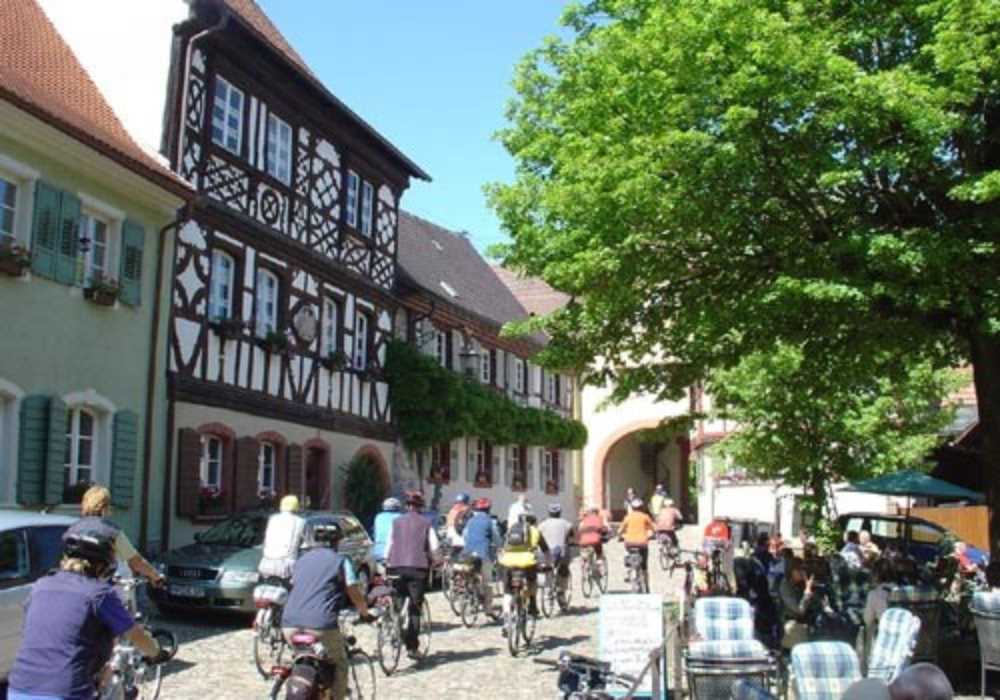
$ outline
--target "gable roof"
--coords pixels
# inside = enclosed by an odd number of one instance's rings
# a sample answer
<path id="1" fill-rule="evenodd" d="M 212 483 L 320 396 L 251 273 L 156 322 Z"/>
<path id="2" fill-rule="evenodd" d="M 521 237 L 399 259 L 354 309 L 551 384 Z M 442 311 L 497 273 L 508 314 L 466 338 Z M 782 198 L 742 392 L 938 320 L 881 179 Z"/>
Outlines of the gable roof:
<path id="1" fill-rule="evenodd" d="M 141 175 L 182 196 L 190 195 L 190 188 L 168 169 L 140 147 L 130 136 L 81 64 L 35 0 L 3 0 L 3 9 L 0 13 L 0 97 Z"/>
<path id="2" fill-rule="evenodd" d="M 401 277 L 432 295 L 501 326 L 507 322 L 526 318 L 529 314 L 464 235 L 449 230 L 404 211 L 400 211 L 398 230 L 398 264 Z"/>
<path id="3" fill-rule="evenodd" d="M 542 280 L 535 278 L 521 277 L 516 273 L 499 266 L 493 266 L 493 270 L 501 280 L 530 314 L 542 316 L 556 311 L 566 305 L 571 297 L 554 289 Z"/>
<path id="4" fill-rule="evenodd" d="M 320 92 L 333 107 L 343 113 L 367 135 L 372 138 L 388 151 L 412 176 L 428 181 L 432 180 L 429 175 L 366 121 L 335 96 L 312 71 L 303 59 L 261 9 L 255 0 L 215 0 L 253 34 L 286 61 Z"/>

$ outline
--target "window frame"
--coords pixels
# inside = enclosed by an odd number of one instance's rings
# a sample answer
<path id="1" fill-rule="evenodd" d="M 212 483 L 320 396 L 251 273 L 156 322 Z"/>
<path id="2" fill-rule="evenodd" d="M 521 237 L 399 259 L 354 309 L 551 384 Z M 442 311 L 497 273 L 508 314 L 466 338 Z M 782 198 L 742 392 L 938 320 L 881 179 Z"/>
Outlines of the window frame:
<path id="1" fill-rule="evenodd" d="M 359 371 L 365 371 L 368 367 L 370 356 L 370 347 L 369 336 L 372 330 L 370 315 L 364 311 L 355 308 L 354 332 L 352 352 L 351 356 L 352 368 Z M 359 326 L 363 323 L 364 328 L 360 330 Z"/>
<path id="2" fill-rule="evenodd" d="M 255 305 L 254 314 L 254 330 L 258 338 L 266 338 L 269 333 L 277 333 L 281 325 L 282 277 L 277 272 L 266 266 L 261 265 L 257 269 L 255 277 L 254 300 Z M 266 288 L 264 281 L 269 279 L 273 281 L 273 300 L 265 299 L 263 295 Z M 273 302 L 273 313 L 267 318 L 263 316 L 269 301 Z"/>
<path id="3" fill-rule="evenodd" d="M 374 209 L 375 191 L 374 184 L 369 180 L 362 178 L 361 183 L 360 214 L 360 225 L 359 230 L 362 236 L 369 238 L 373 235 Z"/>
<path id="4" fill-rule="evenodd" d="M 202 446 L 202 453 L 199 465 L 199 480 L 201 488 L 216 488 L 221 492 L 224 484 L 225 444 L 225 438 L 215 434 L 203 434 L 201 438 Z M 214 460 L 210 459 L 210 447 L 212 443 L 218 444 L 218 453 L 216 459 L 218 465 L 217 472 L 217 478 L 214 483 L 208 478 L 210 474 L 210 462 Z"/>
<path id="5" fill-rule="evenodd" d="M 343 330 L 342 326 L 343 312 L 343 300 L 335 296 L 327 294 L 324 298 L 322 312 L 322 343 L 321 350 L 324 357 L 329 357 L 343 348 Z M 328 310 L 334 308 L 335 317 L 333 321 L 333 328 L 330 327 L 331 323 Z"/>
<path id="6" fill-rule="evenodd" d="M 360 204 L 361 176 L 355 170 L 348 168 L 345 189 L 345 221 L 347 225 L 353 228 L 357 229 L 359 208 Z"/>
<path id="7" fill-rule="evenodd" d="M 20 162 L 0 152 L 0 178 L 12 183 L 17 189 L 15 200 L 12 243 L 30 247 L 32 242 L 32 233 L 35 184 L 41 175 L 39 171 Z"/>
<path id="8" fill-rule="evenodd" d="M 111 272 L 115 267 L 113 254 L 117 248 L 113 232 L 116 227 L 116 220 L 106 214 L 85 206 L 81 210 L 78 235 L 81 245 L 79 254 L 82 259 L 81 284 L 87 286 L 95 281 L 95 269 L 94 260 L 97 249 L 96 240 L 96 226 L 99 222 L 104 227 L 103 260 L 100 269 L 100 274 L 106 279 L 117 279 L 118 275 Z M 86 252 L 82 251 L 84 239 L 89 241 Z"/>
<path id="9" fill-rule="evenodd" d="M 490 350 L 484 346 L 480 346 L 479 350 L 480 364 L 480 382 L 486 384 L 491 384 L 493 380 L 491 358 Z"/>
<path id="10" fill-rule="evenodd" d="M 264 171 L 273 178 L 287 186 L 291 184 L 292 175 L 294 164 L 294 131 L 289 122 L 285 120 L 270 110 L 267 115 L 265 130 Z M 287 133 L 287 162 L 282 162 L 281 157 L 282 133 Z M 285 172 L 281 173 L 284 165 Z"/>
<path id="11" fill-rule="evenodd" d="M 20 181 L 10 177 L 4 171 L 0 170 L 0 183 L 5 183 L 13 188 L 13 204 L 9 206 L 0 198 L 0 225 L 2 225 L 3 217 L 3 212 L 8 209 L 11 213 L 11 221 L 10 225 L 11 229 L 8 233 L 0 228 L 0 243 L 5 243 L 9 238 L 9 243 L 13 244 L 18 242 L 18 233 L 21 207 L 19 199 L 22 199 L 22 189 L 24 186 Z"/>
<path id="12" fill-rule="evenodd" d="M 235 286 L 237 278 L 237 257 L 223 247 L 214 247 L 211 252 L 210 259 L 208 312 L 209 321 L 215 322 L 233 319 L 237 317 Z M 226 311 L 224 315 L 217 313 L 219 306 L 217 302 L 218 281 L 216 276 L 218 269 L 216 261 L 217 256 L 228 259 L 230 263 L 229 278 L 227 288 Z"/>
<path id="13" fill-rule="evenodd" d="M 526 361 L 519 357 L 515 356 L 514 361 L 515 366 L 514 371 L 515 376 L 514 387 L 515 394 L 524 395 L 526 392 Z"/>
<path id="14" fill-rule="evenodd" d="M 542 469 L 545 476 L 545 489 L 546 493 L 552 494 L 560 492 L 561 486 L 559 479 L 560 456 L 558 450 L 550 449 L 544 449 Z M 553 486 L 549 487 L 550 482 Z"/>
<path id="15" fill-rule="evenodd" d="M 272 494 L 276 492 L 276 485 L 278 444 L 268 441 L 260 441 L 258 449 L 258 468 L 257 483 L 258 493 L 264 493 L 266 491 Z M 269 468 L 270 476 L 269 483 L 265 483 L 264 475 Z M 269 464 L 265 458 L 269 450 L 270 454 L 270 461 Z"/>
<path id="16" fill-rule="evenodd" d="M 102 447 L 100 436 L 101 430 L 101 417 L 92 407 L 85 405 L 67 405 L 67 429 L 65 435 L 67 444 L 63 461 L 63 482 L 64 492 L 76 486 L 81 482 L 79 470 L 84 469 L 89 471 L 87 484 L 97 483 L 97 476 L 99 457 L 99 451 Z M 89 464 L 81 465 L 80 458 L 80 447 L 83 436 L 80 431 L 81 418 L 85 414 L 89 417 L 91 432 L 87 438 L 90 444 L 89 449 Z"/>
<path id="17" fill-rule="evenodd" d="M 443 368 L 448 368 L 448 348 L 447 335 L 448 331 L 435 329 L 435 356 L 439 365 Z"/>
<path id="18" fill-rule="evenodd" d="M 213 77 L 212 90 L 212 100 L 209 112 L 209 136 L 212 143 L 235 156 L 242 157 L 243 151 L 243 142 L 244 122 L 246 110 L 246 94 L 244 90 L 238 87 L 230 80 L 226 78 L 220 73 L 215 73 Z M 236 134 L 236 148 L 234 151 L 227 143 L 230 129 L 229 124 L 229 118 L 232 107 L 230 103 L 231 96 L 233 92 L 239 93 L 240 97 L 239 113 L 237 121 Z M 222 118 L 221 141 L 216 140 L 216 134 L 215 111 L 219 97 L 219 88 L 220 82 L 226 85 L 226 95 Z"/>

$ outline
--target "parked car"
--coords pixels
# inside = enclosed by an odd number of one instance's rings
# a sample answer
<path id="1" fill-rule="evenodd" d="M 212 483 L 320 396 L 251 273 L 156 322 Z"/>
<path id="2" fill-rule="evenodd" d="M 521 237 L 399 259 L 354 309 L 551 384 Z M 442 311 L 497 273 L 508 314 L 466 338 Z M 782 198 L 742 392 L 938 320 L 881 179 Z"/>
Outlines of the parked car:
<path id="1" fill-rule="evenodd" d="M 166 579 L 166 585 L 161 589 L 150 588 L 149 593 L 158 608 L 165 612 L 199 610 L 213 610 L 254 614 L 253 590 L 259 580 L 258 571 L 267 521 L 272 511 L 248 511 L 228 518 L 195 536 L 195 543 L 169 551 L 159 558 L 156 565 Z M 375 570 L 372 541 L 356 517 L 348 512 L 307 511 L 300 514 L 307 520 L 304 538 L 308 543 L 315 525 L 337 522 L 345 533 L 339 548 L 340 553 L 350 558 L 360 578 L 366 582 Z"/>
<path id="2" fill-rule="evenodd" d="M 905 552 L 906 544 L 905 528 L 910 529 L 909 544 L 910 554 L 919 561 L 928 562 L 947 552 L 943 551 L 943 545 L 947 545 L 946 539 L 954 541 L 961 539 L 945 528 L 937 524 L 918 517 L 892 514 L 866 513 L 845 513 L 838 518 L 838 525 L 842 531 L 867 531 L 871 533 L 872 539 L 882 551 L 889 547 Z"/>
<path id="3" fill-rule="evenodd" d="M 23 604 L 33 582 L 57 565 L 62 552 L 62 536 L 66 529 L 76 521 L 75 517 L 6 509 L 0 511 L 0 683 L 5 681 L 11 669 L 21 641 L 23 622 Z"/>

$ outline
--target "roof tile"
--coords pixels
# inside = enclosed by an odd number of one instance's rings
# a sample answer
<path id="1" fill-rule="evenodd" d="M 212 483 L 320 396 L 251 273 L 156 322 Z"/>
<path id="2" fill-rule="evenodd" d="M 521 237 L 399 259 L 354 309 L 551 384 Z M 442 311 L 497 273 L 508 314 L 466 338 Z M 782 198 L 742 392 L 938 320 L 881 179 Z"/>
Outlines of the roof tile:
<path id="1" fill-rule="evenodd" d="M 554 289 L 540 279 L 522 277 L 511 271 L 499 266 L 494 266 L 493 270 L 530 314 L 542 316 L 550 314 L 566 305 L 569 300 L 569 296 Z"/>

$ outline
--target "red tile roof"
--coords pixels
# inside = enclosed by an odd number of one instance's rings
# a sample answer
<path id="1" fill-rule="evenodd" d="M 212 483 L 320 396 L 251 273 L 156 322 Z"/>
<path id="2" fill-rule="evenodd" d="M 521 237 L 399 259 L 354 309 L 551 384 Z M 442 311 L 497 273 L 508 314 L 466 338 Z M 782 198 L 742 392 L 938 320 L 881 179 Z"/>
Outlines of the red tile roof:
<path id="1" fill-rule="evenodd" d="M 493 270 L 525 308 L 533 315 L 546 315 L 563 307 L 569 300 L 569 296 L 552 288 L 540 279 L 522 277 L 513 272 L 498 266 L 494 266 Z"/>
<path id="2" fill-rule="evenodd" d="M 170 171 L 135 143 L 78 60 L 35 0 L 3 0 L 0 15 L 0 97 L 12 103 L 134 171 L 179 194 L 187 194 L 189 188 Z"/>

